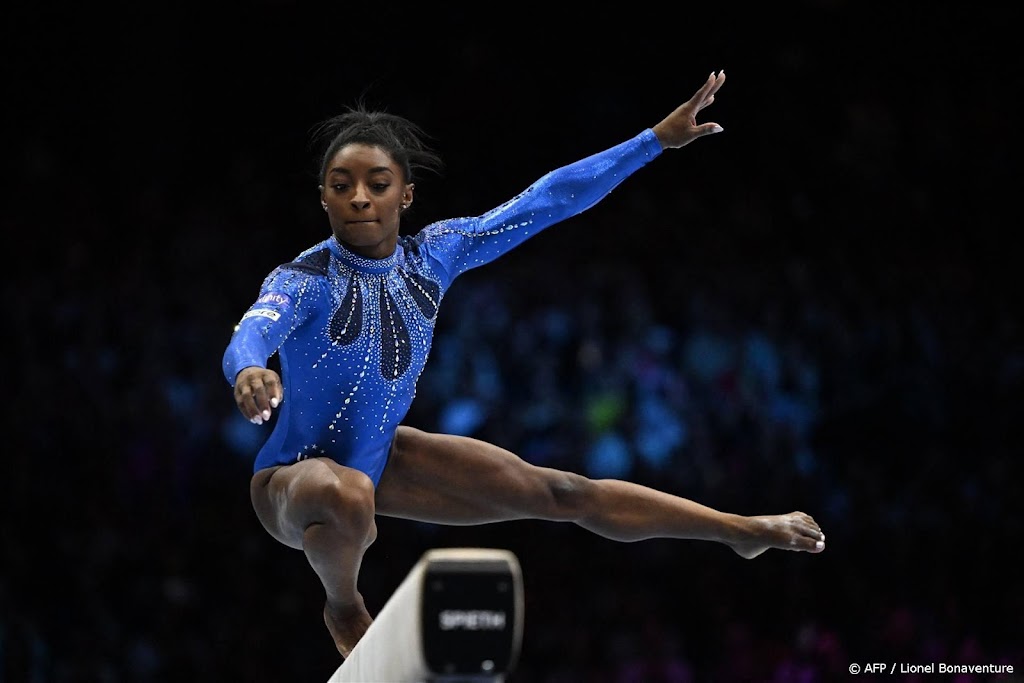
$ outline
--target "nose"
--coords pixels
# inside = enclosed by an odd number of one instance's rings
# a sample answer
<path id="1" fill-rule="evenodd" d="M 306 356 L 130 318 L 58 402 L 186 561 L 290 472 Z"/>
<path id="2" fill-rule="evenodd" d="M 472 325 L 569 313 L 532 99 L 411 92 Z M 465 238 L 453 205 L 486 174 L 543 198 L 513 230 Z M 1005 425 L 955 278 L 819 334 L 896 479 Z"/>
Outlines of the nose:
<path id="1" fill-rule="evenodd" d="M 365 187 L 361 184 L 356 187 L 350 203 L 354 209 L 360 210 L 369 208 L 370 204 L 369 196 Z"/>

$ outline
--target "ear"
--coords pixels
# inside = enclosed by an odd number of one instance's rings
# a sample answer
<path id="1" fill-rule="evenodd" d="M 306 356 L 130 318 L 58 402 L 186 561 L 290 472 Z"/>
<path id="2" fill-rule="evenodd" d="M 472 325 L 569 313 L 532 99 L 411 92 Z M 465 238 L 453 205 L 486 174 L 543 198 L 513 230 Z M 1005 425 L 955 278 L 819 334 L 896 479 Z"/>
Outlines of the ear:
<path id="1" fill-rule="evenodd" d="M 403 194 L 402 201 L 403 208 L 406 209 L 412 204 L 414 197 L 414 190 L 415 186 L 414 183 L 406 184 Z"/>
<path id="2" fill-rule="evenodd" d="M 326 212 L 327 206 L 325 196 L 325 189 L 323 185 L 319 185 L 318 187 L 320 198 L 320 202 L 322 207 Z"/>

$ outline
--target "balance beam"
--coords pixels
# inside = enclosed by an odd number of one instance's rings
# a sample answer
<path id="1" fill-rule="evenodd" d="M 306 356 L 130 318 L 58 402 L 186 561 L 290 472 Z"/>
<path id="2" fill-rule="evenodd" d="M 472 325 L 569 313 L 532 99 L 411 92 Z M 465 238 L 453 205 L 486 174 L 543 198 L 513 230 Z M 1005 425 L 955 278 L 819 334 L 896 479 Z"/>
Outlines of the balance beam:
<path id="1" fill-rule="evenodd" d="M 442 548 L 426 551 L 385 604 L 367 631 L 327 683 L 429 683 L 437 681 L 472 681 L 476 683 L 501 683 L 517 664 L 522 641 L 524 606 L 522 573 L 517 557 L 508 550 L 481 548 Z"/>

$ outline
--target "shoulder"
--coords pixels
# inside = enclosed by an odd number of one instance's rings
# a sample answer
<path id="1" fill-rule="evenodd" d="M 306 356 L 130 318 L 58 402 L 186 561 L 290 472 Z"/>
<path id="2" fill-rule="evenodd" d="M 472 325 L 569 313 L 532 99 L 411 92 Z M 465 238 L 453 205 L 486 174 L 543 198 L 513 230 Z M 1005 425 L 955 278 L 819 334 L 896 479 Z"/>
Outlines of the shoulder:
<path id="1" fill-rule="evenodd" d="M 327 276 L 331 253 L 325 241 L 303 251 L 292 261 L 279 265 L 275 271 L 282 270 L 301 273 L 306 273 L 313 276 Z"/>
<path id="2" fill-rule="evenodd" d="M 439 238 L 454 235 L 469 235 L 473 233 L 474 227 L 479 221 L 479 217 L 457 217 L 440 220 L 427 225 L 414 235 L 405 239 L 410 244 L 419 249 L 437 242 Z"/>
<path id="3" fill-rule="evenodd" d="M 265 277 L 262 287 L 263 292 L 281 292 L 296 296 L 308 295 L 311 290 L 320 290 L 327 283 L 331 256 L 329 248 L 324 242 L 302 252 L 292 261 L 279 264 Z"/>

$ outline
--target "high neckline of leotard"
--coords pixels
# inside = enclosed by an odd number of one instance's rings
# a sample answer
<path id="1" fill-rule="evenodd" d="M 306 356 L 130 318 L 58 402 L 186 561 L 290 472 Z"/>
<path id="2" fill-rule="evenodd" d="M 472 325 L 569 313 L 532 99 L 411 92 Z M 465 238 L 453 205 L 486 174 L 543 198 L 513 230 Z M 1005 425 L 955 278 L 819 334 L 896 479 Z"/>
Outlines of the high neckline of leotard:
<path id="1" fill-rule="evenodd" d="M 395 250 L 390 256 L 380 259 L 371 259 L 355 253 L 338 241 L 336 236 L 332 235 L 328 242 L 331 250 L 335 257 L 354 270 L 367 273 L 383 273 L 393 269 L 401 260 L 402 252 L 396 244 Z"/>

